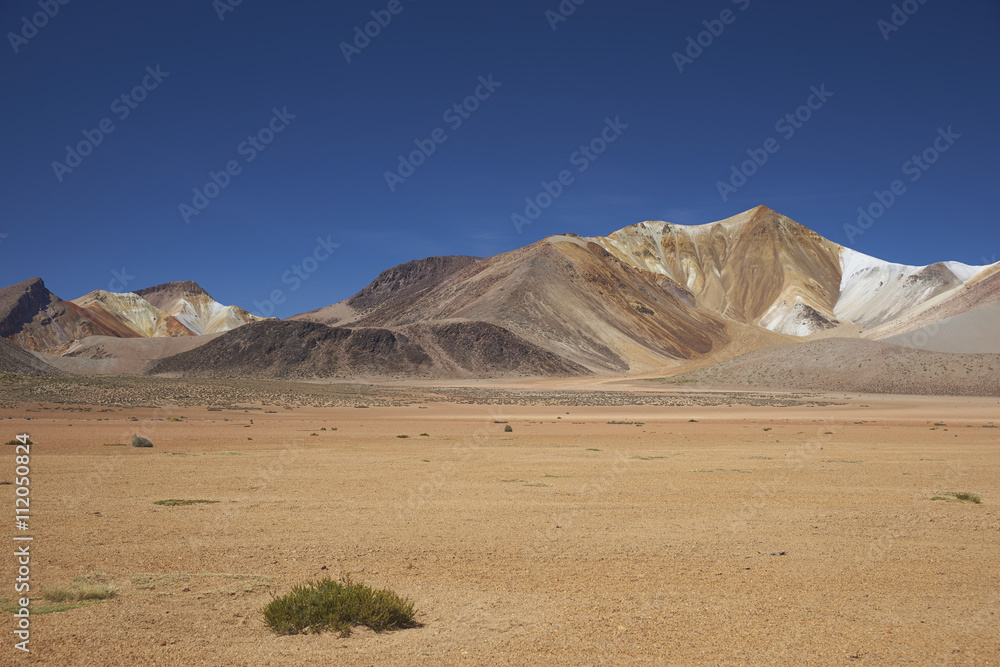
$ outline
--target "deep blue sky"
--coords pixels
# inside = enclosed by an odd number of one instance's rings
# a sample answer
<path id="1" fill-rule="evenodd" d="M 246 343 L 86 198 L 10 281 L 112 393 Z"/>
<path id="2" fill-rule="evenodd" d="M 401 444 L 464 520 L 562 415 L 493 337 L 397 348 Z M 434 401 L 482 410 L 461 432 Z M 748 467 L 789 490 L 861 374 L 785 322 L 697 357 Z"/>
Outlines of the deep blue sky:
<path id="1" fill-rule="evenodd" d="M 38 274 L 57 295 L 70 299 L 103 287 L 126 266 L 130 290 L 172 280 L 196 280 L 221 301 L 251 308 L 278 288 L 286 300 L 274 313 L 285 317 L 351 296 L 388 266 L 431 255 L 500 253 L 560 232 L 600 235 L 649 218 L 693 225 L 713 221 L 764 203 L 837 242 L 888 260 L 917 264 L 950 259 L 976 264 L 1000 259 L 1000 228 L 997 217 L 1000 80 L 1000 5 L 994 0 L 929 0 L 886 40 L 877 22 L 891 18 L 893 3 L 856 0 L 821 2 L 587 0 L 553 30 L 544 12 L 558 9 L 559 1 L 401 1 L 402 11 L 348 64 L 340 46 L 389 2 L 380 0 L 273 2 L 245 0 L 221 20 L 211 0 L 70 2 L 15 51 L 8 33 L 22 32 L 22 18 L 39 12 L 38 0 L 9 0 L 0 11 L 0 84 L 2 90 L 0 283 L 7 285 Z M 575 179 L 538 219 L 517 234 L 510 217 L 566 168 Z M 439 127 L 448 139 L 393 193 L 383 174 Z M 243 170 L 187 225 L 177 208 L 232 159 Z M 715 185 L 770 137 L 780 149 L 724 203 Z M 843 228 L 898 178 L 907 189 L 866 233 L 849 239 Z M 672 57 L 727 8 L 734 20 L 681 74 Z M 582 174 L 570 160 L 575 149 L 599 136 L 607 117 L 629 126 Z M 60 183 L 52 166 L 107 117 L 115 127 Z M 811 86 L 823 86 L 834 95 L 789 139 L 775 128 L 776 121 L 808 101 Z M 906 160 L 932 146 L 941 127 L 961 136 L 915 183 L 902 170 Z M 445 111 L 476 91 L 478 76 L 502 83 L 457 130 L 442 118 Z M 251 163 L 237 146 L 269 124 L 274 107 L 296 116 Z M 317 248 L 317 236 L 341 244 L 297 289 L 281 278 Z M 148 66 L 169 73 L 125 119 L 113 101 L 142 82 Z"/>

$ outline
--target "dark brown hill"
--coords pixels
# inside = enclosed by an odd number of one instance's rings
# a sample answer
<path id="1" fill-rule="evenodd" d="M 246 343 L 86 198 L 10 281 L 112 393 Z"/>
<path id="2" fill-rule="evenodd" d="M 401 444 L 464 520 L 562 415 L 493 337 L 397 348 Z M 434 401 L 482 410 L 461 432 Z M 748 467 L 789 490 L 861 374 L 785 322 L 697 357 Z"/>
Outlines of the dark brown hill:
<path id="1" fill-rule="evenodd" d="M 413 261 L 383 271 L 371 284 L 346 301 L 349 306 L 363 312 L 388 304 L 393 301 L 413 297 L 430 288 L 436 287 L 458 271 L 479 261 L 481 258 L 466 256 L 442 256 Z"/>
<path id="2" fill-rule="evenodd" d="M 466 256 L 439 256 L 408 262 L 383 271 L 366 287 L 350 298 L 332 305 L 290 317 L 294 321 L 306 321 L 324 324 L 346 326 L 373 312 L 419 301 L 421 296 L 452 279 L 459 279 L 465 269 L 479 262 L 481 258 Z"/>
<path id="3" fill-rule="evenodd" d="M 194 295 L 211 299 L 211 295 L 197 283 L 193 281 L 176 281 L 157 285 L 135 291 L 135 293 L 156 307 L 165 310 L 169 310 L 169 306 L 173 304 L 176 300 L 186 295 Z"/>
<path id="4" fill-rule="evenodd" d="M 5 340 L 0 337 L 0 373 L 11 373 L 33 375 L 67 375 L 62 371 L 47 364 L 31 353 Z"/>
<path id="5" fill-rule="evenodd" d="M 405 329 L 331 327 L 311 322 L 265 321 L 250 324 L 226 333 L 196 349 L 167 358 L 153 364 L 148 373 L 204 377 L 273 378 L 489 377 L 586 374 L 586 369 L 567 362 L 522 340 L 499 327 L 480 322 L 458 322 L 439 325 L 409 327 Z"/>

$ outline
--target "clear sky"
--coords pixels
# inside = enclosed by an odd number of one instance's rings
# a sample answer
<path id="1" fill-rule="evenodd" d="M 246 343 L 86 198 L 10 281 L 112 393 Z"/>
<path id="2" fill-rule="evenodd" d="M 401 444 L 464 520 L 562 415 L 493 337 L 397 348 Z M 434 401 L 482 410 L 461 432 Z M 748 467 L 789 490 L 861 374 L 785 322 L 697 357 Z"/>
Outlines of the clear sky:
<path id="1" fill-rule="evenodd" d="M 580 0 L 497 1 L 359 0 L 279 2 L 223 0 L 148 1 L 8 0 L 0 10 L 0 84 L 2 91 L 0 142 L 0 284 L 40 275 L 57 295 L 70 300 L 98 288 L 126 291 L 174 280 L 195 280 L 221 301 L 259 312 L 276 289 L 282 300 L 272 314 L 284 317 L 345 299 L 392 265 L 436 254 L 492 255 L 562 232 L 599 236 L 646 219 L 701 225 L 765 203 L 836 242 L 891 261 L 920 265 L 946 259 L 978 264 L 999 260 L 1000 126 L 1000 4 L 993 0 L 915 0 L 876 2 Z M 857 227 L 859 206 L 875 215 Z"/>

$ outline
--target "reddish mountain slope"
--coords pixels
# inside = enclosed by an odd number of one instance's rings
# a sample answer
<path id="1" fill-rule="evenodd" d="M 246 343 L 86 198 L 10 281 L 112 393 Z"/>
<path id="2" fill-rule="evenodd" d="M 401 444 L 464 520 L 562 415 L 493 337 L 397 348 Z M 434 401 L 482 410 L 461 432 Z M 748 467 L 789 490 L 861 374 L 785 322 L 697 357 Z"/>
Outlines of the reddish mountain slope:
<path id="1" fill-rule="evenodd" d="M 0 290 L 0 337 L 8 339 L 24 349 L 43 351 L 73 340 L 95 335 L 123 337 L 136 337 L 140 335 L 115 317 L 103 312 L 87 310 L 71 302 L 64 301 L 50 292 L 40 278 L 33 278 Z"/>

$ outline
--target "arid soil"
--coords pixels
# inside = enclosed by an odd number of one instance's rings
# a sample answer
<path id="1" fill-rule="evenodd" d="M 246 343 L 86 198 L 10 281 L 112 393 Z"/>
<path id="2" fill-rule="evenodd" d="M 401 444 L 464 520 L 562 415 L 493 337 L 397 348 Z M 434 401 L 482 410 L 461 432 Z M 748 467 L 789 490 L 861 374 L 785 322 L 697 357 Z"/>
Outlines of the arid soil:
<path id="1" fill-rule="evenodd" d="M 154 379 L 6 378 L 0 403 L 0 443 L 26 432 L 36 444 L 31 448 L 31 655 L 14 655 L 13 615 L 0 611 L 4 664 L 89 665 L 619 665 L 646 664 L 989 665 L 1000 661 L 1000 459 L 998 398 L 977 398 L 698 392 L 633 381 L 612 386 L 579 380 L 578 392 L 553 390 L 548 382 L 520 386 L 471 383 L 459 388 L 234 382 Z M 276 637 L 262 624 L 262 606 L 300 582 L 344 575 L 406 595 L 415 602 L 421 627 L 379 634 L 360 628 L 346 639 L 334 634 Z M 43 588 L 70 588 L 77 576 L 117 586 L 114 599 L 46 614 Z M 0 560 L 0 598 L 11 599 L 16 566 L 10 554 Z M 0 482 L 14 481 L 14 448 L 0 445 Z M 981 505 L 931 498 L 960 490 L 981 494 Z M 174 507 L 153 504 L 162 499 L 213 500 L 217 503 Z M 151 450 L 124 446 L 135 432 L 153 440 Z M 13 515 L 14 486 L 2 485 L 0 499 Z"/>
<path id="2" fill-rule="evenodd" d="M 703 387 L 750 388 L 767 391 L 794 390 L 891 394 L 1000 396 L 1000 354 L 977 354 L 943 353 L 893 345 L 882 342 L 840 338 L 830 338 L 798 344 L 763 348 L 697 371 L 660 379 L 665 384 L 698 388 Z"/>

